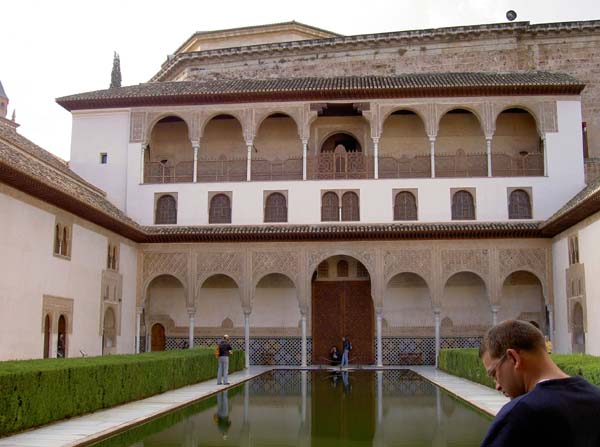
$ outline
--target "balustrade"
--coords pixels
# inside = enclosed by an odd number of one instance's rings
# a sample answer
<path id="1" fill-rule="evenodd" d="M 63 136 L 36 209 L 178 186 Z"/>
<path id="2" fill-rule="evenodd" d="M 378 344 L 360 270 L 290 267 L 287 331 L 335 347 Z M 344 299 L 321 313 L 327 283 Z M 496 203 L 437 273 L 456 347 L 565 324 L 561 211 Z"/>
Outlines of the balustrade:
<path id="1" fill-rule="evenodd" d="M 374 160 L 372 156 L 367 156 L 360 152 L 353 152 L 341 154 L 331 152 L 307 157 L 307 179 L 365 179 L 374 178 Z"/>
<path id="2" fill-rule="evenodd" d="M 431 177 L 431 161 L 429 153 L 428 155 L 422 155 L 412 156 L 406 155 L 396 156 L 383 155 L 379 157 L 379 178 L 384 178 L 388 179 L 393 178 L 424 178 Z"/>
<path id="3" fill-rule="evenodd" d="M 435 177 L 485 177 L 488 175 L 487 166 L 487 153 L 467 153 L 460 150 L 453 154 L 442 153 L 440 154 L 435 153 Z"/>
<path id="4" fill-rule="evenodd" d="M 251 161 L 251 179 L 259 181 L 280 180 L 302 180 L 303 176 L 303 160 L 301 156 L 296 158 L 290 158 L 282 160 L 278 159 L 273 160 L 253 158 Z"/>
<path id="5" fill-rule="evenodd" d="M 157 162 L 144 162 L 144 183 L 175 183 L 192 182 L 193 178 L 193 161 L 186 161 L 171 165 L 167 163 Z"/>
<path id="6" fill-rule="evenodd" d="M 504 153 L 496 153 L 492 152 L 492 175 L 501 177 L 524 176 L 544 176 L 544 157 L 543 153 L 531 153 L 520 155 L 512 155 Z"/>

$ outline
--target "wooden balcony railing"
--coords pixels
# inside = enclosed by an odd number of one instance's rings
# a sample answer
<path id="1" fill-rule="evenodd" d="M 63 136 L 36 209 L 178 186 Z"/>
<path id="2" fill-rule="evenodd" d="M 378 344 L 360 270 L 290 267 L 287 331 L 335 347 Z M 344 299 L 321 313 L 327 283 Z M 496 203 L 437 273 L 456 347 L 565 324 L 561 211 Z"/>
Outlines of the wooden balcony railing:
<path id="1" fill-rule="evenodd" d="M 404 155 L 397 157 L 385 155 L 381 155 L 378 160 L 379 178 L 385 179 L 396 178 L 422 178 L 431 177 L 431 159 L 430 155 L 422 155 L 412 156 Z"/>
<path id="2" fill-rule="evenodd" d="M 280 180 L 302 180 L 303 176 L 303 161 L 302 157 L 298 157 L 281 160 L 277 159 L 272 160 L 262 159 L 256 159 L 254 157 L 251 161 L 251 179 L 259 181 Z"/>
<path id="3" fill-rule="evenodd" d="M 466 153 L 460 150 L 455 154 L 435 154 L 435 177 L 483 177 L 488 175 L 487 164 L 487 154 L 483 153 Z"/>
<path id="4" fill-rule="evenodd" d="M 210 158 L 203 158 L 198 160 L 197 171 L 197 182 L 217 182 L 240 181 L 245 181 L 247 177 L 247 161 L 245 158 L 241 159 L 227 159 L 224 157 L 220 157 L 216 159 Z"/>
<path id="5" fill-rule="evenodd" d="M 172 165 L 166 164 L 159 162 L 144 162 L 144 183 L 172 183 L 193 182 L 193 161 L 185 161 Z"/>
<path id="6" fill-rule="evenodd" d="M 307 157 L 307 179 L 363 179 L 374 178 L 374 164 L 372 156 L 367 156 L 359 152 L 353 152 L 340 154 L 331 152 Z"/>
<path id="7" fill-rule="evenodd" d="M 532 153 L 521 155 L 513 155 L 502 153 L 496 153 L 492 152 L 492 176 L 504 177 L 521 176 L 544 176 L 544 157 L 543 153 Z"/>

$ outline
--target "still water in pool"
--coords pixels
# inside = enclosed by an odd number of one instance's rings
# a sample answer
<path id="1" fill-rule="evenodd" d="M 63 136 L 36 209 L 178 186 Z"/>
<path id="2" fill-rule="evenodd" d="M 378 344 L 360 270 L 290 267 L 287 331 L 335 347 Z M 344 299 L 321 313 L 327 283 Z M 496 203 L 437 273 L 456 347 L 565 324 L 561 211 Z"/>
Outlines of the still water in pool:
<path id="1" fill-rule="evenodd" d="M 185 408 L 98 444 L 102 447 L 115 446 L 147 447 L 160 446 L 409 446 L 458 446 L 462 447 L 479 446 L 490 424 L 490 419 L 454 398 L 413 372 L 405 370 L 367 371 L 317 371 L 275 370 Z"/>

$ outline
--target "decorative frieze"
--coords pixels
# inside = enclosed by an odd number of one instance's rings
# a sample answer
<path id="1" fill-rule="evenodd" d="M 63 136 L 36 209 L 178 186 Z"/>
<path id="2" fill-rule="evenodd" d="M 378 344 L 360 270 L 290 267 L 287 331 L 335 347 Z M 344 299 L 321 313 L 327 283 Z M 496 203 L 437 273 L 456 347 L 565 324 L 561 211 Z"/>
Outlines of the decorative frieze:
<path id="1" fill-rule="evenodd" d="M 442 273 L 443 284 L 454 274 L 464 271 L 469 271 L 479 274 L 487 284 L 489 276 L 489 249 L 452 249 L 441 251 Z"/>
<path id="2" fill-rule="evenodd" d="M 199 279 L 203 280 L 214 274 L 225 274 L 237 281 L 240 287 L 242 284 L 242 278 L 244 257 L 242 252 L 202 252 L 197 254 L 197 274 Z"/>
<path id="3" fill-rule="evenodd" d="M 384 285 L 394 276 L 399 273 L 408 272 L 414 273 L 422 277 L 430 286 L 433 278 L 432 259 L 432 249 L 406 249 L 408 250 L 385 251 L 384 256 Z"/>
<path id="4" fill-rule="evenodd" d="M 183 286 L 187 286 L 188 257 L 187 253 L 145 253 L 144 256 L 143 261 L 144 283 L 146 284 L 150 280 L 161 274 L 170 274 L 184 282 Z"/>
<path id="5" fill-rule="evenodd" d="M 297 286 L 298 282 L 298 274 L 300 270 L 299 261 L 299 257 L 297 252 L 283 251 L 263 251 L 252 253 L 252 265 L 254 284 L 263 277 L 271 273 L 280 273 L 285 275 L 292 279 Z"/>

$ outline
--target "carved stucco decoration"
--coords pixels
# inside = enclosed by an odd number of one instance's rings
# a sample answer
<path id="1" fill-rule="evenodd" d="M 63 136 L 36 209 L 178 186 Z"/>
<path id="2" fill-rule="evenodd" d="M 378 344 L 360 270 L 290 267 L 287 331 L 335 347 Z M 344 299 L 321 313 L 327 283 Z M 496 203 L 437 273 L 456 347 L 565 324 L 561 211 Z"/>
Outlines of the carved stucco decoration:
<path id="1" fill-rule="evenodd" d="M 238 284 L 238 288 L 242 286 L 242 280 L 244 256 L 242 252 L 203 252 L 198 254 L 197 263 L 198 287 L 201 287 L 204 280 L 215 274 L 223 274 L 231 277 Z"/>
<path id="2" fill-rule="evenodd" d="M 132 112 L 130 119 L 130 142 L 140 142 L 144 141 L 145 126 L 146 120 L 146 112 Z"/>
<path id="3" fill-rule="evenodd" d="M 512 249 L 498 249 L 499 275 L 500 283 L 497 285 L 501 288 L 507 277 L 512 273 L 518 271 L 527 271 L 535 275 L 541 283 L 544 292 L 546 291 L 547 273 L 546 275 L 547 256 L 546 249 L 542 248 L 516 248 Z"/>
<path id="4" fill-rule="evenodd" d="M 498 99 L 491 103 L 492 112 L 490 119 L 493 126 L 493 130 L 495 133 L 495 124 L 500 114 L 504 111 L 511 108 L 520 108 L 529 112 L 535 121 L 538 134 L 541 136 L 548 132 L 558 132 L 557 121 L 557 116 L 556 101 L 541 101 L 537 99 L 526 98 L 510 99 Z"/>
<path id="5" fill-rule="evenodd" d="M 144 253 L 143 262 L 143 266 L 144 288 L 146 288 L 151 280 L 160 275 L 165 274 L 169 274 L 175 277 L 181 281 L 184 288 L 187 289 L 188 279 L 188 257 L 187 253 Z"/>
<path id="6" fill-rule="evenodd" d="M 299 257 L 297 252 L 273 251 L 252 252 L 253 285 L 255 286 L 261 278 L 271 273 L 279 273 L 288 276 L 294 283 L 297 288 L 298 286 Z"/>
<path id="7" fill-rule="evenodd" d="M 444 286 L 449 278 L 453 275 L 457 273 L 466 271 L 475 273 L 479 275 L 489 289 L 489 249 L 451 249 L 441 251 L 441 260 L 443 268 L 442 275 L 442 285 Z"/>
<path id="8" fill-rule="evenodd" d="M 406 249 L 408 250 L 390 251 L 384 252 L 384 284 L 387 284 L 392 277 L 400 273 L 409 272 L 414 273 L 422 277 L 427 283 L 430 289 L 432 289 L 433 274 L 432 265 L 432 251 L 429 249 Z"/>

